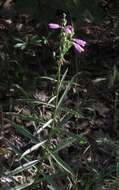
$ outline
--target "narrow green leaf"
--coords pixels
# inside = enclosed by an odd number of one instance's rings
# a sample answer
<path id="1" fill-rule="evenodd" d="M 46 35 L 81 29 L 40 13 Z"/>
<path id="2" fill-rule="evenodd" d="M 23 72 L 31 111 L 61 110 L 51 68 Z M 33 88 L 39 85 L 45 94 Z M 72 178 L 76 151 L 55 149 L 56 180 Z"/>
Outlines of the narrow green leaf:
<path id="1" fill-rule="evenodd" d="M 6 141 L 15 153 L 16 155 L 20 156 L 24 153 L 22 151 L 17 148 L 18 147 L 13 144 L 7 139 L 5 139 Z M 30 160 L 29 156 L 26 156 L 22 158 L 24 159 L 24 160 L 28 162 L 30 162 Z M 36 171 L 36 167 L 34 166 L 33 167 Z"/>
<path id="2" fill-rule="evenodd" d="M 21 159 L 28 154 L 36 150 L 46 142 L 48 141 L 46 140 L 43 141 L 32 146 L 32 147 L 28 149 L 22 154 L 20 159 Z"/>
<path id="3" fill-rule="evenodd" d="M 57 82 L 57 79 L 51 77 L 47 77 L 43 76 L 45 77 L 41 77 L 39 78 L 50 80 L 56 82 Z M 79 86 L 80 86 L 78 83 L 74 82 L 72 82 L 72 85 Z M 67 84 L 69 82 L 65 80 L 66 81 L 63 80 L 64 84 Z M 67 72 L 68 70 L 65 71 Z M 64 74 L 65 74 L 65 73 L 64 72 Z M 65 78 L 65 77 L 64 76 L 64 78 Z M 66 73 L 66 74 L 67 74 L 67 73 Z"/>
<path id="4" fill-rule="evenodd" d="M 80 116 L 81 118 L 81 114 L 79 110 L 72 109 L 65 107 L 63 107 L 63 106 L 59 108 L 60 110 L 72 115 L 74 115 L 78 117 Z"/>
<path id="5" fill-rule="evenodd" d="M 49 104 L 55 100 L 56 98 L 56 96 L 53 96 L 48 102 Z"/>
<path id="6" fill-rule="evenodd" d="M 35 160 L 24 164 L 23 165 L 18 167 L 15 169 L 14 170 L 5 172 L 5 175 L 12 176 L 13 176 L 19 173 L 32 167 L 38 163 L 39 161 L 40 160 Z"/>
<path id="7" fill-rule="evenodd" d="M 44 77 L 40 77 L 40 78 L 45 79 L 52 81 L 57 82 L 57 80 L 55 78 L 43 76 Z"/>
<path id="8" fill-rule="evenodd" d="M 20 118 L 21 119 L 29 121 L 42 122 L 43 122 L 43 119 L 39 117 L 30 115 L 24 115 L 20 113 L 20 114 L 12 112 L 6 112 L 5 115 L 7 116 L 11 115 L 9 116 L 15 116 Z"/>
<path id="9" fill-rule="evenodd" d="M 30 182 L 29 183 L 25 183 L 21 185 L 17 186 L 14 186 L 16 187 L 9 189 L 12 190 L 21 190 L 26 188 L 27 187 L 31 186 L 34 182 L 34 180 L 30 180 Z"/>
<path id="10" fill-rule="evenodd" d="M 37 137 L 36 139 L 24 126 L 13 123 L 12 124 L 12 125 L 16 130 L 18 132 L 23 135 L 23 136 L 28 138 L 32 140 L 34 143 L 38 143 Z"/>
<path id="11" fill-rule="evenodd" d="M 52 104 L 40 101 L 29 99 L 22 100 L 24 99 L 20 100 L 28 103 L 31 103 L 33 105 L 43 105 L 49 107 L 54 108 L 54 105 Z"/>
<path id="12" fill-rule="evenodd" d="M 53 121 L 53 119 L 51 119 L 43 125 L 37 132 L 38 135 L 43 129 L 45 129 L 47 127 L 51 126 L 50 125 Z"/>
<path id="13" fill-rule="evenodd" d="M 57 164 L 67 172 L 71 174 L 72 176 L 73 174 L 72 170 L 69 165 L 62 160 L 55 152 L 52 152 L 48 150 L 49 153 L 51 157 L 55 160 Z"/>
<path id="14" fill-rule="evenodd" d="M 74 78 L 73 76 L 70 82 L 69 82 L 64 92 L 59 101 L 57 107 L 57 111 L 61 105 L 62 104 L 64 99 L 66 95 L 74 80 L 77 76 L 81 74 L 82 73 L 76 73 L 78 74 L 74 75 Z"/>
<path id="15" fill-rule="evenodd" d="M 16 155 L 20 156 L 24 153 L 22 151 L 17 148 L 18 147 L 13 144 L 7 139 L 5 139 L 11 148 L 13 152 L 14 151 Z M 29 161 L 29 158 L 25 157 L 24 160 Z"/>
<path id="16" fill-rule="evenodd" d="M 73 143 L 76 141 L 77 141 L 77 139 L 73 137 L 70 137 L 64 140 L 66 141 L 62 143 L 57 145 L 57 146 L 53 152 L 57 152 L 63 149 L 68 147 Z"/>
<path id="17" fill-rule="evenodd" d="M 68 71 L 68 70 L 67 68 L 61 79 L 58 89 L 58 91 L 60 91 L 60 87 L 61 88 L 63 83 Z"/>
<path id="18" fill-rule="evenodd" d="M 16 37 L 13 37 L 14 40 L 18 42 L 22 42 L 23 43 L 25 41 L 21 39 Z"/>
<path id="19" fill-rule="evenodd" d="M 76 139 L 77 139 L 77 141 L 81 144 L 86 144 L 87 142 L 87 141 L 84 135 L 82 134 L 84 133 L 80 134 L 75 134 L 71 132 L 68 131 L 67 134 L 68 132 L 67 136 L 68 135 Z"/>
<path id="20" fill-rule="evenodd" d="M 16 48 L 20 48 L 25 44 L 23 43 L 17 43 L 17 44 L 13 46 Z"/>

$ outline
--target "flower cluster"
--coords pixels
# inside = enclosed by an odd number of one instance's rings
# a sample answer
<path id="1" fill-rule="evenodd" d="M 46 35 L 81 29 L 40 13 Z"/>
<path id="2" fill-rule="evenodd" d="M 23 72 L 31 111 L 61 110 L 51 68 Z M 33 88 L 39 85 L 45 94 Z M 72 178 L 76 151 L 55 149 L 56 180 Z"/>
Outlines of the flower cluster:
<path id="1" fill-rule="evenodd" d="M 49 23 L 48 25 L 50 29 L 55 29 L 53 30 L 58 29 L 59 29 L 63 28 L 65 33 L 67 33 L 71 35 L 72 39 L 72 43 L 77 51 L 80 53 L 84 51 L 84 46 L 86 45 L 86 41 L 82 40 L 79 38 L 73 38 L 74 32 L 73 27 L 70 25 L 68 25 L 64 26 L 64 27 L 58 24 L 54 23 Z"/>

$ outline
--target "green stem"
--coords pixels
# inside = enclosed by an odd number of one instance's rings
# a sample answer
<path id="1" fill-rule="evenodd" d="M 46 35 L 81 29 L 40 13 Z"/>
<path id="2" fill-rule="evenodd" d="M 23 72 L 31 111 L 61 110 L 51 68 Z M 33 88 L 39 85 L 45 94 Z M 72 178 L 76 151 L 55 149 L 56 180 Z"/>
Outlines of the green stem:
<path id="1" fill-rule="evenodd" d="M 58 67 L 57 77 L 57 81 L 56 94 L 55 104 L 55 108 L 53 118 L 53 127 L 54 129 L 56 123 L 57 109 L 59 108 L 57 108 L 59 97 L 59 93 L 60 89 L 59 88 L 61 76 L 61 64 L 59 64 Z"/>

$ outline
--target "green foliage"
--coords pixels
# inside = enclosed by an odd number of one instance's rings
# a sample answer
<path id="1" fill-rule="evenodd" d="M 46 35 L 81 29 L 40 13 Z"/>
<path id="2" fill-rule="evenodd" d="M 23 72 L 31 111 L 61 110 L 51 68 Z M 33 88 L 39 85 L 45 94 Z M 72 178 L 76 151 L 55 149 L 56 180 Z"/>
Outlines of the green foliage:
<path id="1" fill-rule="evenodd" d="M 103 70 L 101 76 L 89 71 L 89 65 L 86 73 L 75 71 L 74 73 L 75 64 L 82 62 L 84 67 L 89 60 L 82 61 L 84 58 L 72 52 L 73 37 L 74 33 L 66 33 L 64 29 L 68 23 L 66 18 L 73 20 L 79 21 L 83 19 L 90 23 L 95 23 L 102 20 L 104 13 L 98 5 L 98 0 L 67 0 L 63 1 L 59 0 L 46 1 L 30 0 L 17 0 L 15 4 L 16 8 L 20 15 L 25 13 L 38 20 L 43 24 L 56 18 L 59 10 L 68 13 L 61 22 L 61 28 L 57 31 L 55 35 L 48 34 L 48 37 L 40 36 L 31 32 L 23 30 L 16 32 L 16 27 L 12 37 L 12 29 L 6 34 L 10 33 L 10 40 L 6 41 L 4 47 L 1 48 L 1 68 L 3 68 L 1 78 L 10 90 L 4 92 L 2 99 L 7 98 L 7 107 L 1 107 L 0 112 L 1 126 L 0 130 L 1 134 L 0 141 L 2 145 L 0 148 L 0 160 L 4 165 L 1 171 L 0 180 L 6 183 L 9 181 L 11 190 L 15 189 L 19 190 L 23 189 L 40 190 L 48 189 L 53 190 L 100 190 L 108 184 L 112 188 L 119 188 L 119 173 L 118 169 L 119 149 L 119 142 L 115 140 L 118 135 L 119 108 L 118 83 L 119 78 L 118 63 L 114 63 L 113 68 L 111 68 L 107 75 L 102 76 Z M 111 104 L 103 100 L 105 104 L 98 102 L 105 96 L 105 90 L 112 90 L 115 88 L 113 101 Z M 101 86 L 106 89 L 99 92 L 102 96 L 98 97 L 98 93 L 97 88 Z M 106 134 L 107 126 L 111 132 L 112 139 Z M 66 59 L 71 54 L 73 66 Z M 31 72 L 29 72 L 30 61 L 32 61 Z M 28 83 L 23 84 L 28 76 Z M 36 63 L 35 73 L 32 69 Z M 48 64 L 39 69 L 42 64 Z M 96 62 L 92 61 L 92 55 L 91 60 L 91 64 Z M 4 66 L 6 68 L 4 77 Z M 45 69 L 49 68 L 49 73 Z M 107 83 L 103 87 L 103 82 Z M 48 33 L 45 29 L 42 31 Z M 49 67 L 49 62 L 51 62 L 51 66 Z M 78 70 L 82 68 L 82 64 L 81 66 Z M 45 76 L 40 76 L 44 74 L 45 72 Z M 50 48 L 50 42 L 52 45 Z M 39 89 L 40 93 L 37 92 Z"/>
<path id="2" fill-rule="evenodd" d="M 40 124 L 40 128 L 37 128 L 36 135 L 33 135 L 25 126 L 18 124 L 17 124 L 13 121 L 11 121 L 12 127 L 15 128 L 16 132 L 20 135 L 21 135 L 23 139 L 27 141 L 28 139 L 32 142 L 30 146 L 31 147 L 27 149 L 23 152 L 19 150 L 15 146 L 10 143 L 9 144 L 12 149 L 19 157 L 21 161 L 24 160 L 28 162 L 26 163 L 25 163 L 15 169 L 11 171 L 6 172 L 5 176 L 11 176 L 16 177 L 19 173 L 24 172 L 27 170 L 32 169 L 34 174 L 35 174 L 35 179 L 34 181 L 32 177 L 29 178 L 29 182 L 28 183 L 26 182 L 22 185 L 15 185 L 16 190 L 17 189 L 24 189 L 28 186 L 33 186 L 33 187 L 37 186 L 37 182 L 40 186 L 40 184 L 44 182 L 44 180 L 48 183 L 51 189 L 59 188 L 60 190 L 62 187 L 62 185 L 58 185 L 54 180 L 54 174 L 50 175 L 47 174 L 43 171 L 42 164 L 45 164 L 45 162 L 49 162 L 49 165 L 51 165 L 57 173 L 57 171 L 61 171 L 65 177 L 65 178 L 67 182 L 67 177 L 73 180 L 75 179 L 75 175 L 72 168 L 71 168 L 69 163 L 65 162 L 60 156 L 59 152 L 68 148 L 76 142 L 81 143 L 81 144 L 86 143 L 86 139 L 81 135 L 69 134 L 62 130 L 63 129 L 65 124 L 64 122 L 60 122 L 62 113 L 66 111 L 69 115 L 75 115 L 78 113 L 74 111 L 76 110 L 71 110 L 69 109 L 61 106 L 61 104 L 65 99 L 66 95 L 73 84 L 74 81 L 78 74 L 77 75 L 73 77 L 69 83 L 67 83 L 67 85 L 66 89 L 59 100 L 58 99 L 58 104 L 55 104 L 54 100 L 56 99 L 51 98 L 50 101 L 51 103 L 53 100 L 53 105 L 51 106 L 52 110 L 52 114 L 53 116 L 55 111 L 54 109 L 56 105 L 56 114 L 54 119 L 54 117 L 44 122 L 44 118 L 42 118 L 36 117 L 32 115 L 15 114 L 10 112 L 6 113 L 6 116 L 11 117 L 16 117 L 20 119 L 24 119 L 28 121 L 33 121 L 37 123 L 35 124 Z M 33 106 L 33 105 L 37 106 L 42 105 L 40 106 L 50 107 L 50 103 L 46 102 L 36 101 L 31 99 L 26 99 L 28 97 L 27 92 L 20 88 L 17 88 L 21 91 L 25 98 L 24 100 L 30 105 Z M 54 134 L 56 138 L 59 133 L 63 137 L 63 141 L 53 148 L 51 144 Z M 33 152 L 37 152 L 40 147 L 43 151 L 41 160 L 33 160 L 32 156 Z M 66 70 L 66 71 L 62 76 L 60 83 L 58 83 L 58 93 L 62 90 L 63 84 L 64 84 L 66 75 L 68 70 Z M 41 132 L 49 128 L 50 130 L 47 141 L 46 139 L 45 141 L 41 135 Z M 43 178 L 39 178 L 36 182 L 37 176 L 39 175 L 39 171 L 43 176 Z M 52 124 L 56 121 L 57 126 Z M 64 134 L 66 133 L 66 137 L 65 139 Z"/>

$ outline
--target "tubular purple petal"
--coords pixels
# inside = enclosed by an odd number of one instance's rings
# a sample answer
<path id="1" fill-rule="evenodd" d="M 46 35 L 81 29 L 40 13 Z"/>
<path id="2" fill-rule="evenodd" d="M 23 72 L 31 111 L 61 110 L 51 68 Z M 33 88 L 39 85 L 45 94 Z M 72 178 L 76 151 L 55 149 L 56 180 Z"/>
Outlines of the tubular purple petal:
<path id="1" fill-rule="evenodd" d="M 82 39 L 74 38 L 73 37 L 73 41 L 81 46 L 85 47 L 84 46 L 86 45 L 86 41 L 80 40 Z"/>
<path id="2" fill-rule="evenodd" d="M 73 43 L 73 44 L 75 48 L 79 53 L 84 52 L 84 49 L 78 44 L 74 42 Z"/>
<path id="3" fill-rule="evenodd" d="M 62 27 L 58 24 L 54 23 L 49 23 L 48 26 L 50 29 L 58 29 Z"/>
<path id="4" fill-rule="evenodd" d="M 67 33 L 72 34 L 72 26 L 70 25 L 68 25 L 64 27 L 64 31 Z"/>

